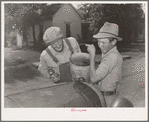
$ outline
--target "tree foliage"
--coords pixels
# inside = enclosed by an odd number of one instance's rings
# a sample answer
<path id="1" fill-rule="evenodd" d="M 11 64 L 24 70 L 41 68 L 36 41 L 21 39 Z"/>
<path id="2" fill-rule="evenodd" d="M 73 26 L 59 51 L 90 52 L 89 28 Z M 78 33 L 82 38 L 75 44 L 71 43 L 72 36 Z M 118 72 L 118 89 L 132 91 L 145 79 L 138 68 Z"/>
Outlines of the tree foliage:
<path id="1" fill-rule="evenodd" d="M 139 20 L 143 13 L 143 11 L 141 7 L 141 4 L 84 4 L 86 5 L 81 5 L 83 6 L 79 9 L 82 9 L 86 11 L 86 14 L 84 15 L 85 19 L 87 19 L 91 22 L 90 29 L 93 33 L 97 33 L 98 31 L 105 22 L 107 21 L 109 22 L 118 24 L 119 26 L 120 33 L 119 34 L 127 44 L 128 40 L 130 43 L 130 40 L 138 38 L 137 37 L 136 30 L 138 29 L 139 21 Z"/>
<path id="2" fill-rule="evenodd" d="M 41 16 L 41 12 L 47 4 L 5 4 L 5 37 L 7 37 L 11 31 L 13 31 L 17 29 L 20 34 L 22 34 L 23 38 L 23 40 L 26 44 L 27 47 L 28 45 L 28 44 L 26 32 L 27 27 L 32 27 L 33 44 L 33 48 L 41 51 L 44 47 L 42 38 L 38 38 L 36 38 L 35 25 L 39 25 L 40 27 L 39 34 L 40 36 L 41 37 L 43 35 L 42 28 L 43 26 L 41 24 L 43 20 L 43 18 Z M 5 40 L 7 40 L 6 38 Z"/>
<path id="3" fill-rule="evenodd" d="M 5 4 L 5 31 L 6 29 L 5 34 L 9 34 L 10 32 L 16 30 L 17 28 L 20 33 L 23 29 L 23 36 L 26 36 L 26 29 L 29 25 L 30 26 L 32 27 L 32 31 L 34 47 L 38 46 L 37 45 L 41 46 L 43 39 L 42 41 L 43 33 L 43 22 L 46 20 L 50 20 L 55 12 L 56 11 L 60 8 L 62 4 L 53 4 L 49 5 L 45 4 L 13 4 L 7 3 L 9 4 Z M 35 31 L 35 25 L 39 25 L 39 33 L 38 38 L 36 38 Z M 24 37 L 26 38 L 28 37 Z M 40 44 L 37 44 L 38 43 Z"/>

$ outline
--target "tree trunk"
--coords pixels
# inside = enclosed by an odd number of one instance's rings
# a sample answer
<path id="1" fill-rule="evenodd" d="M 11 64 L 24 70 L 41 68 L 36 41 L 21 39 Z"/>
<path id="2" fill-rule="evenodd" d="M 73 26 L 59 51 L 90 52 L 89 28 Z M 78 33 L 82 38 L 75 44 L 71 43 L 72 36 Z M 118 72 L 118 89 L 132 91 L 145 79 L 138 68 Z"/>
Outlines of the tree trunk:
<path id="1" fill-rule="evenodd" d="M 26 44 L 26 47 L 28 47 L 28 45 L 27 36 L 25 35 L 23 35 L 23 40 Z"/>
<path id="2" fill-rule="evenodd" d="M 135 32 L 135 37 L 134 38 L 137 43 L 138 41 L 138 26 L 137 25 L 133 27 L 135 27 L 135 31 L 134 34 Z"/>
<path id="3" fill-rule="evenodd" d="M 39 25 L 40 33 L 43 33 L 43 24 L 41 24 Z"/>
<path id="4" fill-rule="evenodd" d="M 127 33 L 124 27 L 120 27 L 120 30 L 119 28 L 120 32 L 119 36 L 123 39 L 122 44 L 124 47 L 127 43 L 127 38 L 126 33 Z"/>
<path id="5" fill-rule="evenodd" d="M 24 27 L 23 30 L 23 40 L 26 44 L 26 47 L 28 47 L 28 43 L 26 33 L 26 27 Z"/>
<path id="6" fill-rule="evenodd" d="M 134 26 L 131 30 L 131 34 L 130 32 L 131 38 L 130 36 L 131 42 L 134 42 L 134 33 L 135 29 Z"/>
<path id="7" fill-rule="evenodd" d="M 37 41 L 35 33 L 35 25 L 32 25 L 33 38 L 33 43 L 35 44 Z"/>
<path id="8" fill-rule="evenodd" d="M 39 24 L 39 31 L 38 42 L 41 42 L 42 44 L 43 40 L 43 24 Z"/>
<path id="9" fill-rule="evenodd" d="M 137 25 L 134 24 L 134 26 L 132 28 L 131 34 L 130 32 L 131 37 L 130 37 L 132 41 L 130 42 L 137 42 L 138 36 L 138 29 Z"/>

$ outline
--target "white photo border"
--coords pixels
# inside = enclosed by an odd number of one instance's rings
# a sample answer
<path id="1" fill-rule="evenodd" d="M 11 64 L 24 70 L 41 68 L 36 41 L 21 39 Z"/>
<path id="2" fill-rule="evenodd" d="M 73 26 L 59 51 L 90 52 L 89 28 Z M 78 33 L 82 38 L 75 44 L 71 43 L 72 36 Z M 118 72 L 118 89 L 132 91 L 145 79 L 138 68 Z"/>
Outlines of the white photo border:
<path id="1" fill-rule="evenodd" d="M 103 120 L 101 121 L 108 120 L 127 120 L 132 121 L 130 120 L 144 121 L 148 119 L 148 81 L 148 40 L 148 2 L 146 1 L 103 1 L 105 2 L 99 1 L 49 1 L 6 1 L 2 1 L 1 4 L 1 27 L 2 25 L 1 32 L 1 59 L 1 87 L 1 97 L 2 101 L 1 103 L 2 117 L 2 121 L 31 121 L 35 120 L 42 121 L 52 121 L 50 120 L 57 121 L 63 121 L 67 120 L 74 121 L 80 120 L 83 121 L 87 121 L 91 120 L 98 121 Z M 48 3 L 46 2 L 53 3 L 103 3 L 107 4 L 116 3 L 144 3 L 145 5 L 145 67 L 146 65 L 145 74 L 145 84 L 146 89 L 145 96 L 146 96 L 145 103 L 145 107 L 141 108 L 79 108 L 78 107 L 78 111 L 71 112 L 71 108 L 4 108 L 4 4 L 7 3 Z M 83 110 L 81 109 L 86 109 L 86 111 L 79 111 L 79 110 Z"/>

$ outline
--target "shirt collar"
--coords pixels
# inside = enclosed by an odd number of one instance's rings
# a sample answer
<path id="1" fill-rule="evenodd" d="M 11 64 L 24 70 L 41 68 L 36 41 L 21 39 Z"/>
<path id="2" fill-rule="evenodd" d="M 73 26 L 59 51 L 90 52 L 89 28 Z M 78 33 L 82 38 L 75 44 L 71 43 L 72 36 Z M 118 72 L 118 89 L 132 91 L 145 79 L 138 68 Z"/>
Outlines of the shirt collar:
<path id="1" fill-rule="evenodd" d="M 103 58 L 109 54 L 109 53 L 117 51 L 117 47 L 115 46 L 105 54 L 102 53 L 102 58 Z"/>

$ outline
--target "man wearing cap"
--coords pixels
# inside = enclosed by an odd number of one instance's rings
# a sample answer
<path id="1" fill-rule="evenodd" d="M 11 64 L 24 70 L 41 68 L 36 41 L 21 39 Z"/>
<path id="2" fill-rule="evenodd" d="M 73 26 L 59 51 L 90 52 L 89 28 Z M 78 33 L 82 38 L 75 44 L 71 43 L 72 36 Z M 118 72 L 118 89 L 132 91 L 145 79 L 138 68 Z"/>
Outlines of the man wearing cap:
<path id="1" fill-rule="evenodd" d="M 95 63 L 94 59 L 95 57 L 95 53 L 96 49 L 95 49 L 94 45 L 86 45 L 87 47 L 87 49 L 90 54 L 90 75 L 91 83 L 95 84 L 102 93 L 105 98 L 107 104 L 107 108 L 111 106 L 111 103 L 116 96 L 116 89 L 119 81 L 121 81 L 122 75 L 122 64 L 123 62 L 122 57 L 118 51 L 116 45 L 117 41 L 121 41 L 123 39 L 119 37 L 118 36 L 118 29 L 119 29 L 118 25 L 113 23 L 105 22 L 105 23 L 101 28 L 97 34 L 92 37 L 96 38 L 98 41 L 98 45 L 101 50 L 102 54 L 102 59 L 100 64 L 99 64 L 97 69 L 95 69 Z"/>
<path id="2" fill-rule="evenodd" d="M 38 69 L 43 75 L 44 77 L 53 79 L 56 82 L 60 80 L 60 73 L 59 66 L 68 62 L 69 62 L 70 55 L 73 53 L 76 53 L 81 51 L 75 38 L 72 37 L 66 38 L 64 40 L 62 30 L 58 27 L 49 27 L 45 32 L 43 36 L 43 39 L 45 43 L 48 47 L 41 53 L 40 58 L 40 63 Z M 78 47 L 75 51 L 74 48 L 78 46 Z M 51 70 L 53 72 L 50 74 Z"/>

